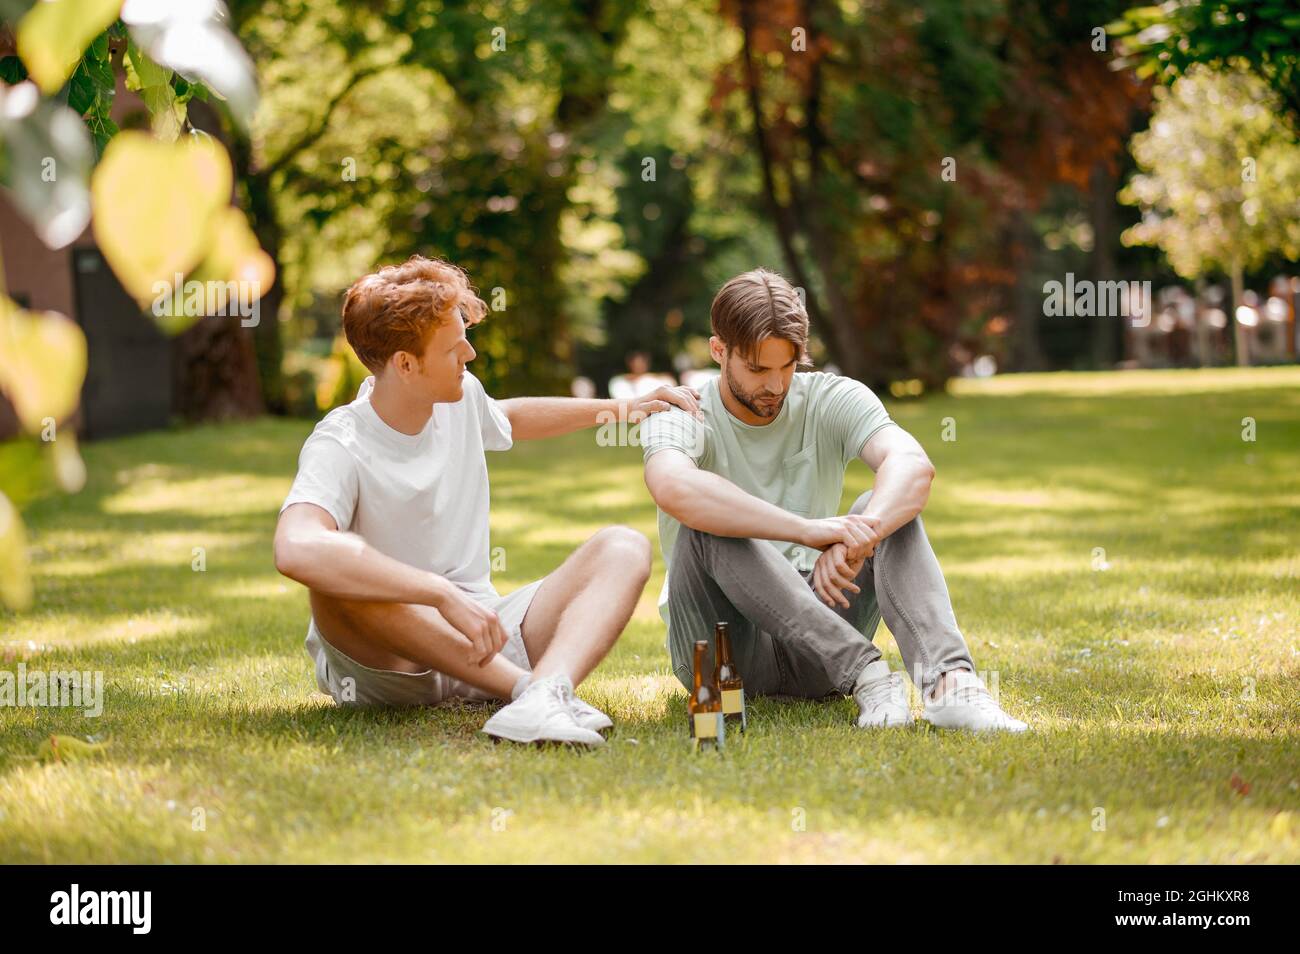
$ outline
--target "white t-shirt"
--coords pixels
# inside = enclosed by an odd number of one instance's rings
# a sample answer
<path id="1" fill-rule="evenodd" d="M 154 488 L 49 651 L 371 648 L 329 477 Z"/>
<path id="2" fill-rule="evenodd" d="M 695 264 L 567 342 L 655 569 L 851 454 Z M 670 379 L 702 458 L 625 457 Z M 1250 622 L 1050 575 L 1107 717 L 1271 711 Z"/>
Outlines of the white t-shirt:
<path id="1" fill-rule="evenodd" d="M 499 599 L 490 579 L 489 526 L 489 484 L 485 450 L 509 450 L 513 435 L 508 418 L 475 377 L 466 370 L 463 398 L 455 403 L 436 403 L 429 422 L 418 435 L 405 435 L 381 420 L 369 401 L 374 378 L 364 380 L 353 403 L 331 410 L 316 426 L 301 450 L 297 475 L 280 512 L 294 503 L 312 503 L 331 513 L 339 529 L 357 533 L 379 551 L 406 564 L 444 576 L 477 599 Z"/>

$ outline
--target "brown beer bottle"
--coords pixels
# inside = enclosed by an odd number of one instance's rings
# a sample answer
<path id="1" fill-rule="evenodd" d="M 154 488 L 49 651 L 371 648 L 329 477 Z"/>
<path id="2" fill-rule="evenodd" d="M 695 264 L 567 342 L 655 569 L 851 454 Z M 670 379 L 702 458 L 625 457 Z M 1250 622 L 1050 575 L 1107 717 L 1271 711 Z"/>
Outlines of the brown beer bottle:
<path id="1" fill-rule="evenodd" d="M 715 627 L 715 644 L 717 648 L 717 663 L 715 680 L 717 684 L 724 721 L 738 727 L 742 733 L 747 729 L 747 720 L 743 683 L 740 673 L 733 660 L 729 632 L 729 625 L 725 622 L 718 622 Z"/>
<path id="2" fill-rule="evenodd" d="M 722 713 L 720 700 L 712 674 L 706 679 L 704 672 L 708 647 L 707 641 L 701 640 L 694 644 L 693 689 L 688 699 L 688 715 L 691 725 L 692 748 L 698 749 L 703 745 L 709 745 L 720 749 L 724 744 L 725 725 Z"/>

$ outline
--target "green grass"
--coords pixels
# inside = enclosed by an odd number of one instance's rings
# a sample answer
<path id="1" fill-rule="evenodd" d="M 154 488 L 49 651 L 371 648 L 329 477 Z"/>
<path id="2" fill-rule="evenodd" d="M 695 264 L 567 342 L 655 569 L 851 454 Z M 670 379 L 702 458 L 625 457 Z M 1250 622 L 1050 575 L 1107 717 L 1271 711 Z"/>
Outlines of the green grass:
<path id="1" fill-rule="evenodd" d="M 1300 368 L 1270 370 L 1027 376 L 958 384 L 955 395 L 889 406 L 930 451 L 939 474 L 925 518 L 978 668 L 996 672 L 1003 704 L 1035 729 L 1021 738 L 941 734 L 923 727 L 875 735 L 851 728 L 852 703 L 754 701 L 751 732 L 718 757 L 688 750 L 683 692 L 669 673 L 654 601 L 663 573 L 660 559 L 628 631 L 583 691 L 618 722 L 611 743 L 593 753 L 496 746 L 477 732 L 488 710 L 468 705 L 413 711 L 339 709 L 316 692 L 303 646 L 306 593 L 274 573 L 269 542 L 308 424 L 276 421 L 152 434 L 85 447 L 90 483 L 75 497 L 38 499 L 27 508 L 38 599 L 26 615 L 0 614 L 0 668 L 103 669 L 107 691 L 102 719 L 60 709 L 0 708 L 0 860 L 12 862 L 449 861 L 1300 862 L 1300 719 L 1297 712 L 1300 605 Z M 593 431 L 492 456 L 494 546 L 505 547 L 504 592 L 545 573 L 599 526 L 625 522 L 656 538 L 636 448 L 598 448 Z M 50 732 L 111 739 L 106 758 L 48 765 L 29 757 Z M 855 463 L 846 480 L 845 504 L 869 484 L 869 471 Z M 191 570 L 192 547 L 206 548 L 206 572 Z M 883 627 L 877 640 L 896 666 L 898 651 Z M 1242 418 L 1255 418 L 1258 440 L 1242 441 Z M 955 420 L 957 441 L 940 440 L 945 417 Z M 206 813 L 206 830 L 193 831 L 194 808 Z"/>

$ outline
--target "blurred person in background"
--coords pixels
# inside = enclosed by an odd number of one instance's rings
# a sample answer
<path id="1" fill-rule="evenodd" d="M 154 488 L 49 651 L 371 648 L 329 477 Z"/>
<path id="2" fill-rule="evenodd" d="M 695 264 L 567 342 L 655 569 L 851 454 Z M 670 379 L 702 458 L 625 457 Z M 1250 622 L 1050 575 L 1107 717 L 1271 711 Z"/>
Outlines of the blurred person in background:
<path id="1" fill-rule="evenodd" d="M 678 382 L 670 375 L 650 372 L 650 355 L 643 351 L 634 351 L 626 356 L 627 373 L 613 377 L 609 383 L 609 391 L 611 398 L 624 400 L 642 397 L 662 387 L 674 387 Z"/>

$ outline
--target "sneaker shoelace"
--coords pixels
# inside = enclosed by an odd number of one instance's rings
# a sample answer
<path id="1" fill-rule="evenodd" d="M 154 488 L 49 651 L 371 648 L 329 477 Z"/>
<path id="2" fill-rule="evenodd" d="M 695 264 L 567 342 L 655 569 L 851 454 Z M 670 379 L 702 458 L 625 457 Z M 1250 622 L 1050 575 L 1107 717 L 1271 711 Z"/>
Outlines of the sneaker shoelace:
<path id="1" fill-rule="evenodd" d="M 566 712 L 570 712 L 572 699 L 573 698 L 571 689 L 566 683 L 559 679 L 551 680 L 547 688 L 547 692 L 558 705 Z"/>
<path id="2" fill-rule="evenodd" d="M 969 705 L 988 715 L 1005 719 L 1005 715 L 984 686 L 977 684 L 966 684 L 948 692 L 938 700 L 938 705 L 953 704 L 962 704 Z"/>
<path id="3" fill-rule="evenodd" d="M 873 709 L 892 702 L 897 691 L 902 688 L 902 678 L 900 673 L 891 672 L 887 678 L 872 683 L 863 694 L 863 701 Z"/>

